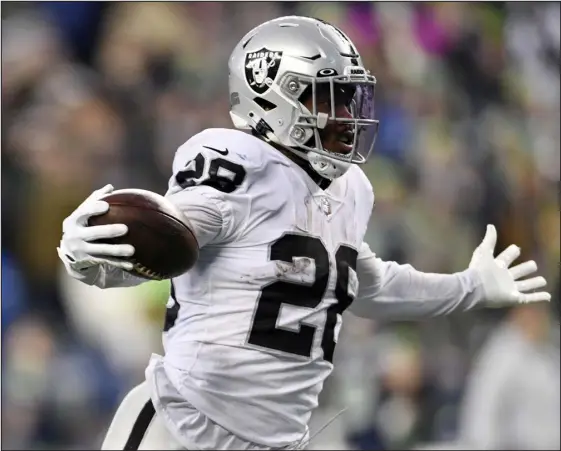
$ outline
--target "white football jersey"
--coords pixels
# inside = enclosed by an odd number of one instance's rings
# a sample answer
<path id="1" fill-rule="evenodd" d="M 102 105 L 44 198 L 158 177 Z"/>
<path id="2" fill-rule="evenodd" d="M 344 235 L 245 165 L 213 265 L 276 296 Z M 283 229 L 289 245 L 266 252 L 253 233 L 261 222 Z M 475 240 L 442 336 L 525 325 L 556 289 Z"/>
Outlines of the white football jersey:
<path id="1" fill-rule="evenodd" d="M 333 352 L 341 324 L 341 313 L 348 307 L 353 314 L 379 320 L 424 318 L 468 310 L 486 301 L 482 280 L 473 268 L 453 274 L 423 273 L 409 266 L 383 261 L 373 253 L 363 239 L 374 201 L 373 190 L 361 170 L 355 166 L 322 191 L 298 165 L 266 143 L 240 131 L 216 129 L 197 134 L 177 151 L 167 197 L 185 213 L 201 248 L 199 262 L 186 274 L 173 280 L 164 330 L 165 357 L 153 356 L 146 371 L 153 404 L 175 439 L 187 449 L 291 449 L 304 447 L 308 433 L 307 425 L 323 385 L 332 368 Z M 86 284 L 103 288 L 133 286 L 146 281 L 109 264 L 76 267 L 59 247 L 59 254 L 69 275 Z"/>
<path id="2" fill-rule="evenodd" d="M 181 395 L 211 420 L 247 440 L 273 447 L 281 447 L 301 440 L 307 433 L 307 425 L 326 377 L 331 373 L 333 354 L 341 323 L 341 314 L 352 302 L 358 290 L 356 271 L 357 256 L 370 218 L 374 197 L 371 184 L 359 167 L 354 166 L 325 190 L 320 189 L 303 169 L 270 145 L 244 132 L 227 129 L 208 129 L 196 135 L 179 148 L 175 158 L 168 193 L 189 217 L 189 201 L 198 196 L 198 203 L 208 204 L 210 223 L 215 215 L 214 233 L 194 230 L 202 245 L 198 262 L 191 271 L 173 280 L 164 336 L 166 373 Z"/>

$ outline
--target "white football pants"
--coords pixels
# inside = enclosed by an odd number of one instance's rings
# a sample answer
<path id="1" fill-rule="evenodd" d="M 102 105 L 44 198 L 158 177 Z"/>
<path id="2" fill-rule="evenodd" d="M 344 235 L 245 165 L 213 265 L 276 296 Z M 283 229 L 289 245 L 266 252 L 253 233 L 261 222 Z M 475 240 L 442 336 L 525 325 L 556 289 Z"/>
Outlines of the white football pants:
<path id="1" fill-rule="evenodd" d="M 129 392 L 120 405 L 112 421 L 102 446 L 101 450 L 180 450 L 184 449 L 172 436 L 161 419 L 156 415 L 154 407 L 150 398 L 149 386 L 147 382 L 144 382 Z"/>

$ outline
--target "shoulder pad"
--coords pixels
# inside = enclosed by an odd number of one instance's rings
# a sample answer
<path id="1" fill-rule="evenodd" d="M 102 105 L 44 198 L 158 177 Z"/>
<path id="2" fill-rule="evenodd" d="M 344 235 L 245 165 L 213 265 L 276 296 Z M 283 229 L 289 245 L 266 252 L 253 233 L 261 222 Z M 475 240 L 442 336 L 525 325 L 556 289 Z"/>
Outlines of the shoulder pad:
<path id="1" fill-rule="evenodd" d="M 243 165 L 248 168 L 257 169 L 262 166 L 262 152 L 258 143 L 254 137 L 242 131 L 230 129 L 217 129 L 207 129 L 195 135 L 178 148 L 174 159 L 173 168 L 174 173 L 180 170 L 199 153 L 210 159 L 219 157 Z"/>
<path id="2" fill-rule="evenodd" d="M 231 193 L 241 188 L 248 178 L 256 176 L 263 166 L 263 151 L 257 139 L 241 131 L 230 129 L 206 129 L 191 138 L 177 150 L 173 164 L 173 175 L 170 181 L 169 190 L 173 192 L 199 185 L 208 186 L 224 193 Z"/>

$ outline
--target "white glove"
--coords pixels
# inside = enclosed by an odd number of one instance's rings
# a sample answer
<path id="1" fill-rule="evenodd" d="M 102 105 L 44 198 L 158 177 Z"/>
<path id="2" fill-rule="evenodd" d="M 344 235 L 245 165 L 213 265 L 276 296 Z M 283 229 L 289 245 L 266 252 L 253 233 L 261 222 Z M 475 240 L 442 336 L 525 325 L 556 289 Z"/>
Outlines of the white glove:
<path id="1" fill-rule="evenodd" d="M 94 226 L 87 226 L 88 219 L 92 216 L 99 215 L 107 212 L 110 204 L 99 199 L 114 190 L 113 185 L 107 185 L 91 194 L 72 214 L 63 221 L 63 236 L 57 251 L 64 263 L 73 269 L 79 271 L 105 263 L 129 271 L 133 268 L 133 264 L 123 259 L 133 255 L 135 251 L 133 245 L 123 244 L 107 244 L 91 242 L 96 240 L 113 238 L 125 235 L 128 231 L 127 226 L 123 224 L 113 224 Z"/>
<path id="2" fill-rule="evenodd" d="M 546 283 L 546 279 L 540 276 L 523 280 L 519 280 L 537 271 L 537 264 L 533 261 L 527 261 L 509 269 L 510 265 L 520 256 L 520 248 L 512 244 L 495 258 L 494 251 L 497 239 L 497 233 L 494 225 L 488 225 L 485 237 L 481 243 L 474 251 L 469 268 L 476 270 L 482 280 L 486 303 L 491 306 L 497 306 L 513 304 L 546 301 L 550 301 L 551 295 L 545 291 L 527 293 L 529 291 L 544 287 Z"/>

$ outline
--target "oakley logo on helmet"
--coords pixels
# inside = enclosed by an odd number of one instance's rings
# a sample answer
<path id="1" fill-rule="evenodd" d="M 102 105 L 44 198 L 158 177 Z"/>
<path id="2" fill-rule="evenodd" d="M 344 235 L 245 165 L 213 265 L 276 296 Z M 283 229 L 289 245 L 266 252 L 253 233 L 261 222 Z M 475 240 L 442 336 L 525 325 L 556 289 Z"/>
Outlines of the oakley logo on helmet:
<path id="1" fill-rule="evenodd" d="M 262 94 L 266 92 L 276 77 L 280 64 L 283 52 L 273 51 L 264 48 L 258 51 L 247 53 L 245 63 L 245 71 L 246 79 L 250 87 L 258 94 Z"/>
<path id="2" fill-rule="evenodd" d="M 317 76 L 320 77 L 324 77 L 337 75 L 337 71 L 334 69 L 330 68 L 326 68 L 318 71 Z"/>

